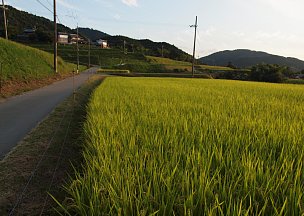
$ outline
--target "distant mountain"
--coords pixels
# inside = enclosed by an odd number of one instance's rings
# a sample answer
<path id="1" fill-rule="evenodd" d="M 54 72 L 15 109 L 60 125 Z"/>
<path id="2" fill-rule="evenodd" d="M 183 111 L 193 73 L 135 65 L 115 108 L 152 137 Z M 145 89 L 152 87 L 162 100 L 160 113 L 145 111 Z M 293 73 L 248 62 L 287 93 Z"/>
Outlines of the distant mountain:
<path id="1" fill-rule="evenodd" d="M 291 70 L 296 71 L 300 71 L 304 69 L 304 61 L 294 58 L 275 55 L 270 54 L 265 52 L 255 51 L 243 49 L 234 50 L 230 51 L 229 50 L 218 52 L 202 58 L 200 60 L 203 64 L 212 65 L 222 66 L 226 66 L 230 63 L 235 66 L 239 68 L 248 68 L 255 65 L 262 63 L 271 64 L 276 64 L 282 66 L 288 66 Z"/>
<path id="2" fill-rule="evenodd" d="M 88 38 L 92 41 L 97 41 L 95 40 L 101 39 L 107 37 L 111 36 L 110 35 L 106 33 L 102 32 L 101 31 L 89 28 L 79 28 L 79 33 L 84 36 Z"/>

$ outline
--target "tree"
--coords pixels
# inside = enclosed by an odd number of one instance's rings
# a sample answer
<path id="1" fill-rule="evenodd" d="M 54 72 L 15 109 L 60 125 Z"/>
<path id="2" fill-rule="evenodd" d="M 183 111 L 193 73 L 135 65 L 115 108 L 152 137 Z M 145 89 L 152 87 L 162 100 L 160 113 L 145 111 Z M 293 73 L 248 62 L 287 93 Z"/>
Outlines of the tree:
<path id="1" fill-rule="evenodd" d="M 234 69 L 237 69 L 237 67 L 233 65 L 231 61 L 229 61 L 227 65 L 227 67 Z"/>
<path id="2" fill-rule="evenodd" d="M 257 65 L 252 67 L 250 75 L 250 80 L 256 81 L 269 82 L 279 83 L 283 82 L 286 78 L 284 75 L 284 74 L 288 74 L 289 68 L 276 65 L 268 64 L 259 64 Z"/>

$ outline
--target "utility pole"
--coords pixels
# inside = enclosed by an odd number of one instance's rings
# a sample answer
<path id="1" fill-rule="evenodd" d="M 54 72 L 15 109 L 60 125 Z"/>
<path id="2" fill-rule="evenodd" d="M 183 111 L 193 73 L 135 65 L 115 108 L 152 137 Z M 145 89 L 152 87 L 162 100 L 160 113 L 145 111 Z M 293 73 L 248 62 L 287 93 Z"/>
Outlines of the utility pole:
<path id="1" fill-rule="evenodd" d="M 91 65 L 91 41 L 92 40 L 88 39 L 89 47 L 89 51 L 88 53 L 89 57 L 89 61 L 88 66 L 90 69 Z"/>
<path id="2" fill-rule="evenodd" d="M 3 11 L 4 23 L 5 33 L 5 37 L 8 41 L 8 36 L 7 23 L 6 12 L 7 8 L 5 8 L 4 0 L 2 0 L 2 5 Z"/>
<path id="3" fill-rule="evenodd" d="M 77 71 L 76 71 L 78 75 L 79 71 L 79 33 L 78 22 L 77 24 L 77 38 L 76 45 L 77 49 L 76 47 L 77 51 Z"/>
<path id="4" fill-rule="evenodd" d="M 126 54 L 126 41 L 124 39 L 124 54 Z"/>
<path id="5" fill-rule="evenodd" d="M 164 46 L 162 42 L 162 51 L 161 55 L 162 53 L 162 59 L 164 56 Z"/>
<path id="6" fill-rule="evenodd" d="M 2 69 L 3 71 L 2 66 L 2 62 L 0 62 L 0 97 L 2 94 Z"/>
<path id="7" fill-rule="evenodd" d="M 195 28 L 194 43 L 193 53 L 192 66 L 192 77 L 194 77 L 194 70 L 195 58 L 196 44 L 197 26 L 198 28 L 197 21 L 197 17 L 196 15 L 195 25 L 191 25 L 190 27 L 194 27 Z"/>
<path id="8" fill-rule="evenodd" d="M 56 7 L 56 0 L 53 1 L 54 11 L 54 72 L 56 73 L 58 72 L 57 67 L 57 36 L 58 38 L 57 31 L 57 22 Z"/>

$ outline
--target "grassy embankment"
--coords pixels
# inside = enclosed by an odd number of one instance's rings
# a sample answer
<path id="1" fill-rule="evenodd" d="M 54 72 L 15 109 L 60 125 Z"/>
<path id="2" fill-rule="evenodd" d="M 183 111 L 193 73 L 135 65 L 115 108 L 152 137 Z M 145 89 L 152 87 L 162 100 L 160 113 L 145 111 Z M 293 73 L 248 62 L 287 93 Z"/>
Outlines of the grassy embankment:
<path id="1" fill-rule="evenodd" d="M 84 128 L 86 134 L 83 169 L 75 176 L 75 180 L 67 187 L 71 198 L 65 205 L 71 215 L 245 215 L 304 215 L 304 90 L 303 86 L 243 82 L 233 81 L 147 78 L 108 78 L 95 92 L 88 107 L 87 119 Z"/>
<path id="2" fill-rule="evenodd" d="M 53 69 L 53 56 L 49 53 L 14 42 L 5 40 L 0 37 L 0 61 L 2 64 L 2 73 L 0 74 L 1 78 L 2 89 L 1 96 L 8 96 L 16 94 L 35 88 L 42 86 L 51 82 L 58 79 L 65 77 L 72 74 L 73 69 L 77 67 L 73 64 L 64 62 L 61 58 L 58 58 L 58 68 L 59 74 L 54 74 Z M 84 67 L 80 68 L 84 70 Z"/>

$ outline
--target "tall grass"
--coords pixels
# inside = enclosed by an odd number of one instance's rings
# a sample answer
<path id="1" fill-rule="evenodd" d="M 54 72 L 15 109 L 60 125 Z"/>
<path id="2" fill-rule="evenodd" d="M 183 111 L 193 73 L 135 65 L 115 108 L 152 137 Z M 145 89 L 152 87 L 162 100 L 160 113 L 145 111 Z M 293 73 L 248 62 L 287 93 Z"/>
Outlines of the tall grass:
<path id="1" fill-rule="evenodd" d="M 95 92 L 88 107 L 88 116 L 84 128 L 86 140 L 85 144 L 83 169 L 76 175 L 74 180 L 67 189 L 72 200 L 64 207 L 70 214 L 89 215 L 304 215 L 304 87 L 300 86 L 212 80 L 170 79 L 148 78 L 108 78 Z"/>
<path id="2" fill-rule="evenodd" d="M 30 79 L 39 79 L 54 75 L 53 70 L 53 56 L 49 53 L 14 42 L 5 40 L 0 37 L 0 61 L 3 65 L 3 70 L 1 76 L 4 81 L 10 80 L 21 81 L 26 81 Z M 58 58 L 58 71 L 61 73 L 67 73 L 72 71 L 76 66 L 72 64 L 64 62 L 61 58 Z"/>

